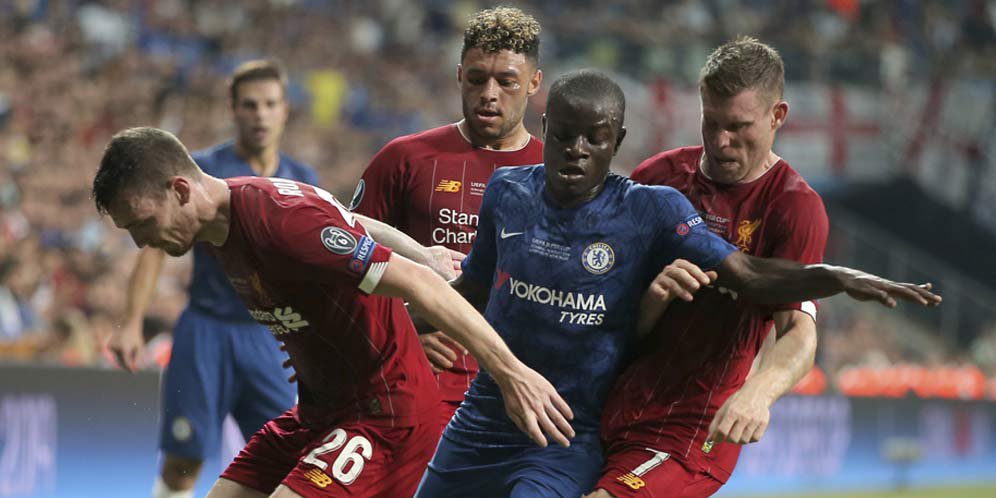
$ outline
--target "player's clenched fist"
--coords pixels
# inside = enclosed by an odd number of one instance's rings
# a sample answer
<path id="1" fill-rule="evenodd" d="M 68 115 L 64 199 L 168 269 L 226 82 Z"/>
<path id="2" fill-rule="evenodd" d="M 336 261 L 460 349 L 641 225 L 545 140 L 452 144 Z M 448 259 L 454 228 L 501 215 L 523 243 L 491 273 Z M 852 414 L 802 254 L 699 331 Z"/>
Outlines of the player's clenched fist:
<path id="1" fill-rule="evenodd" d="M 717 279 L 716 271 L 703 271 L 696 265 L 686 260 L 677 259 L 663 269 L 657 276 L 645 292 L 641 301 L 640 312 L 637 323 L 637 333 L 641 336 L 649 332 L 666 309 L 671 300 L 678 298 L 688 301 L 692 301 L 694 293 L 702 287 L 710 284 Z"/>
<path id="2" fill-rule="evenodd" d="M 502 392 L 507 413 L 516 426 L 541 447 L 547 447 L 547 436 L 559 444 L 566 447 L 570 446 L 569 439 L 574 437 L 575 433 L 569 422 L 573 417 L 573 412 L 565 400 L 559 395 L 554 387 L 541 375 L 520 362 L 509 374 L 493 375 Z"/>
<path id="3" fill-rule="evenodd" d="M 694 264 L 684 259 L 677 259 L 665 267 L 663 271 L 652 281 L 647 293 L 663 301 L 669 301 L 674 298 L 678 298 L 688 301 L 693 301 L 693 294 L 703 286 L 707 286 L 717 279 L 716 271 L 704 271 Z"/>

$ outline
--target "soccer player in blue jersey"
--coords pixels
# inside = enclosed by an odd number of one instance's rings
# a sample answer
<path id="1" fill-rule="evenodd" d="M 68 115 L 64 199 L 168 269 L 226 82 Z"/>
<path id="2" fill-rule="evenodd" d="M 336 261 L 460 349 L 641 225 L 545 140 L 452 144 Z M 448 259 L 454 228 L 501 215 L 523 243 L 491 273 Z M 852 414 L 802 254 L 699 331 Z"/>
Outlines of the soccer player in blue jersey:
<path id="1" fill-rule="evenodd" d="M 163 452 L 162 467 L 153 492 L 155 498 L 182 498 L 191 496 L 204 458 L 219 451 L 223 419 L 231 412 L 246 440 L 266 423 L 294 405 L 296 388 L 287 381 L 288 372 L 281 366 L 285 358 L 268 329 L 254 322 L 217 263 L 202 246 L 195 249 L 189 303 L 175 326 L 171 359 L 162 380 L 160 448 Z M 280 66 L 272 61 L 256 60 L 244 63 L 234 70 L 229 87 L 233 118 L 237 133 L 235 139 L 192 155 L 199 167 L 210 175 L 221 178 L 240 176 L 275 176 L 317 185 L 318 177 L 312 168 L 279 152 L 279 143 L 288 115 L 288 105 L 285 99 L 286 76 Z M 146 246 L 139 256 L 130 279 L 125 323 L 114 334 L 109 345 L 123 369 L 134 370 L 143 342 L 141 331 L 142 317 L 152 295 L 165 257 L 163 250 Z"/>
<path id="2" fill-rule="evenodd" d="M 417 493 L 417 498 L 478 497 L 576 497 L 591 490 L 599 475 L 603 459 L 597 431 L 605 398 L 631 348 L 642 295 L 665 266 L 679 257 L 720 274 L 717 283 L 760 302 L 788 302 L 846 292 L 857 299 L 875 299 L 893 304 L 895 296 L 931 305 L 939 299 L 924 288 L 908 284 L 898 284 L 851 269 L 750 257 L 710 232 L 687 199 L 670 187 L 642 186 L 609 172 L 610 162 L 625 136 L 623 92 L 609 77 L 591 70 L 562 75 L 550 89 L 544 121 L 544 165 L 499 169 L 490 180 L 481 207 L 477 236 L 454 286 L 480 309 L 518 357 L 551 381 L 572 409 L 574 436 L 568 441 L 561 436 L 559 414 L 553 413 L 540 424 L 559 446 L 537 446 L 515 429 L 524 422 L 506 416 L 498 386 L 486 371 L 481 371 L 446 429 Z"/>

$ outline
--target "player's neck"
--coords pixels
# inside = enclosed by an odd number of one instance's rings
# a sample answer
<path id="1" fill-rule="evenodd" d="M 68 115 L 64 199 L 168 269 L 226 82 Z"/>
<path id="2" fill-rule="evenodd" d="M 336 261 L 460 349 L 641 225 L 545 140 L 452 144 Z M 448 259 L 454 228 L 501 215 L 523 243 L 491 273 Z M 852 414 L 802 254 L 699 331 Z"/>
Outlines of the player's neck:
<path id="1" fill-rule="evenodd" d="M 267 177 L 274 175 L 279 165 L 279 150 L 276 144 L 262 149 L 256 150 L 248 147 L 240 141 L 236 139 L 235 150 L 239 157 L 248 163 L 255 175 Z"/>
<path id="2" fill-rule="evenodd" d="M 758 167 L 755 168 L 737 183 L 744 184 L 752 182 L 758 179 L 768 172 L 780 159 L 780 157 L 772 151 L 770 151 Z"/>
<path id="3" fill-rule="evenodd" d="M 512 132 L 503 137 L 495 139 L 487 139 L 478 136 L 472 132 L 465 119 L 457 123 L 457 128 L 463 138 L 468 142 L 475 147 L 488 150 L 501 151 L 515 151 L 523 149 L 531 140 L 531 136 L 521 122 L 514 128 Z"/>
<path id="4" fill-rule="evenodd" d="M 202 225 L 197 237 L 198 241 L 205 241 L 215 246 L 222 246 L 227 240 L 230 228 L 231 218 L 231 193 L 228 185 L 224 180 L 212 177 L 208 177 L 203 181 L 204 189 L 196 195 L 203 195 L 198 212 L 198 217 Z"/>

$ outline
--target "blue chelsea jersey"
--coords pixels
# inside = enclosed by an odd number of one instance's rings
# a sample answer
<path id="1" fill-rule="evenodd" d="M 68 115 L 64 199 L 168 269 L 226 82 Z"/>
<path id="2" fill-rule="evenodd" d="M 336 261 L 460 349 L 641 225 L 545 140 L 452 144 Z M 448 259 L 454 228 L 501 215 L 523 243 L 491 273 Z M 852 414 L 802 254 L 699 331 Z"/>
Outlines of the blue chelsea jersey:
<path id="1" fill-rule="evenodd" d="M 249 315 L 243 302 L 232 287 L 224 273 L 215 259 L 202 244 L 195 244 L 192 280 L 190 286 L 190 305 L 200 311 L 224 320 L 237 321 L 254 321 Z M 236 153 L 233 142 L 227 142 L 208 149 L 193 153 L 192 157 L 204 172 L 217 178 L 225 178 L 256 175 L 249 164 Z M 316 185 L 318 181 L 317 173 L 311 167 L 280 154 L 280 161 L 274 176 Z"/>
<path id="2" fill-rule="evenodd" d="M 463 265 L 464 278 L 491 288 L 485 316 L 518 358 L 549 380 L 572 407 L 577 442 L 595 442 L 604 401 L 635 338 L 635 326 L 642 294 L 661 269 L 676 258 L 688 259 L 706 270 L 715 267 L 736 248 L 710 232 L 687 198 L 670 187 L 640 185 L 616 174 L 609 174 L 602 192 L 594 200 L 569 209 L 557 208 L 544 198 L 544 166 L 540 166 L 498 169 L 488 184 L 481 207 L 477 237 Z M 499 389 L 493 379 L 482 369 L 449 427 L 448 435 L 478 446 L 524 446 L 533 444 L 506 416 Z"/>

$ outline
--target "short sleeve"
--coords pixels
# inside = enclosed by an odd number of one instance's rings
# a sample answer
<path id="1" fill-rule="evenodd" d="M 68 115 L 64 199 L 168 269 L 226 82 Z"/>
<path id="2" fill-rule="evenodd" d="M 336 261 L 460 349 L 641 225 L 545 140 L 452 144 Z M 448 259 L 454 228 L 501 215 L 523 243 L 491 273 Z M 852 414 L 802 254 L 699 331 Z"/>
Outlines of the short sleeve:
<path id="1" fill-rule="evenodd" d="M 477 232 L 471 250 L 462 263 L 463 277 L 482 285 L 488 285 L 492 282 L 497 262 L 496 227 L 495 218 L 501 192 L 501 182 L 496 179 L 504 170 L 500 169 L 493 174 L 486 187 L 479 213 Z"/>
<path id="2" fill-rule="evenodd" d="M 676 259 L 685 259 L 705 270 L 714 269 L 730 254 L 737 250 L 735 246 L 710 231 L 699 214 L 687 198 L 675 189 L 668 187 L 646 187 L 654 192 L 656 203 L 659 207 L 654 214 L 656 232 L 655 241 L 656 253 L 662 256 L 661 266 L 665 265 Z"/>
<path id="3" fill-rule="evenodd" d="M 828 219 L 824 205 L 818 194 L 814 192 L 792 192 L 781 196 L 769 207 L 768 220 L 765 224 L 772 241 L 772 251 L 764 256 L 780 258 L 796 261 L 803 264 L 814 264 L 823 262 L 829 227 Z M 798 303 L 790 303 L 773 307 L 773 311 L 800 310 L 815 318 L 819 306 L 817 300 Z"/>
<path id="4" fill-rule="evenodd" d="M 299 184 L 302 197 L 298 199 L 278 199 L 260 192 L 267 209 L 259 236 L 265 237 L 269 248 L 282 262 L 286 263 L 289 276 L 310 281 L 326 279 L 339 283 L 358 287 L 362 291 L 369 294 L 376 288 L 387 267 L 391 252 L 389 248 L 376 243 L 348 210 L 339 203 L 331 194 L 318 187 Z"/>

